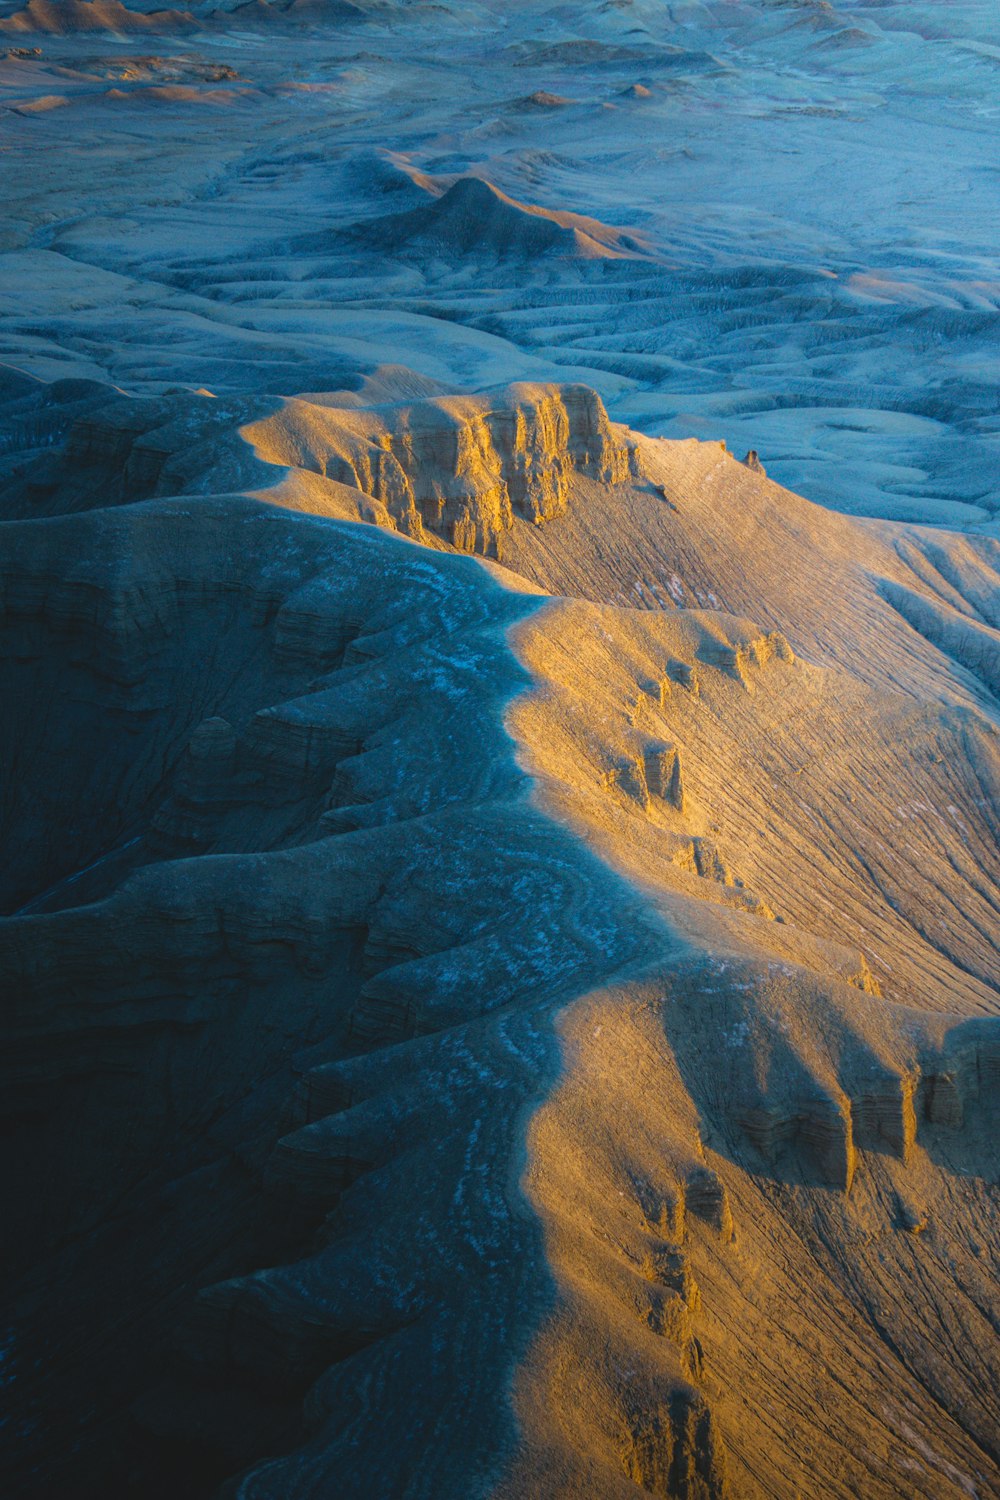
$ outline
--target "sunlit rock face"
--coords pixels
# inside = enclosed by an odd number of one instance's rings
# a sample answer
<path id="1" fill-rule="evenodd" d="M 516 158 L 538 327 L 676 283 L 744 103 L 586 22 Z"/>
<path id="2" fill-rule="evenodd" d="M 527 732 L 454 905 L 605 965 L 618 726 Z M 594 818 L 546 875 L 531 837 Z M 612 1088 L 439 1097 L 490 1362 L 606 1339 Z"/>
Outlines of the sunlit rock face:
<path id="1" fill-rule="evenodd" d="M 587 387 L 541 387 L 518 385 L 491 396 L 435 399 L 417 405 L 340 409 L 290 401 L 279 414 L 243 429 L 259 455 L 315 471 L 380 503 L 387 523 L 420 541 L 427 530 L 460 549 L 499 558 L 516 514 L 538 525 L 566 511 L 571 475 L 578 473 L 612 487 L 642 472 L 635 442 L 612 428 L 600 398 Z"/>
<path id="2" fill-rule="evenodd" d="M 112 0 L 3 0 L 0 11 L 4 207 L 0 219 L 0 828 L 0 958 L 5 1190 L 3 1493 L 22 1496 L 580 1500 L 902 1500 L 1000 1496 L 1000 1220 L 995 1190 L 1000 1119 L 1000 545 L 996 517 L 995 8 L 971 3 L 400 4 L 342 0 L 160 9 Z"/>

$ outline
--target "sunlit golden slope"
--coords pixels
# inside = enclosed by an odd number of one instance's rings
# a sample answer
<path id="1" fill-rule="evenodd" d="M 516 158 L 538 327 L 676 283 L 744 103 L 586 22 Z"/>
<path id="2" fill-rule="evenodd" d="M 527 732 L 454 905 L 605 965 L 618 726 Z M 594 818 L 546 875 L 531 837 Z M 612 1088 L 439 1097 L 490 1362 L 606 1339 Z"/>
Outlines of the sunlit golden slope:
<path id="1" fill-rule="evenodd" d="M 80 1347 L 98 1367 L 92 1398 L 108 1423 L 130 1420 L 175 1486 L 210 1473 L 243 1500 L 360 1495 L 913 1497 L 999 1495 L 996 1193 L 998 852 L 997 573 L 989 544 L 842 518 L 782 490 L 714 444 L 651 442 L 612 424 L 592 391 L 544 386 L 456 398 L 387 371 L 370 391 L 219 408 L 205 396 L 93 403 L 54 450 L 7 487 L 11 514 L 44 493 L 51 515 L 4 525 L 8 689 L 18 709 L 7 729 L 22 758 L 4 824 L 31 886 L 11 887 L 0 939 L 19 1156 L 12 1188 L 32 1249 L 26 1284 L 91 1287 L 88 1328 L 75 1340 L 59 1307 L 41 1304 L 18 1337 L 48 1340 L 45 1366 L 12 1390 L 38 1428 L 26 1461 L 53 1480 L 60 1403 L 76 1385 Z"/>

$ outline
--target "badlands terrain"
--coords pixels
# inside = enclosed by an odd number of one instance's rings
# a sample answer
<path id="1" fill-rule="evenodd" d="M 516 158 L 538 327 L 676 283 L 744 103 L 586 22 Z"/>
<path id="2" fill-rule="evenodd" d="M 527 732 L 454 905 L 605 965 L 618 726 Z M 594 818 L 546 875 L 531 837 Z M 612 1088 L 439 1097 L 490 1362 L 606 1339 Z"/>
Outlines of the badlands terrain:
<path id="1" fill-rule="evenodd" d="M 486 1500 L 989 1500 L 1000 1495 L 1000 414 L 997 362 L 1000 32 L 994 0 L 583 0 L 583 4 L 256 0 L 159 10 L 115 0 L 4 0 L 0 7 L 0 767 L 0 987 L 4 1090 L 3 1494 L 33 1500 Z"/>

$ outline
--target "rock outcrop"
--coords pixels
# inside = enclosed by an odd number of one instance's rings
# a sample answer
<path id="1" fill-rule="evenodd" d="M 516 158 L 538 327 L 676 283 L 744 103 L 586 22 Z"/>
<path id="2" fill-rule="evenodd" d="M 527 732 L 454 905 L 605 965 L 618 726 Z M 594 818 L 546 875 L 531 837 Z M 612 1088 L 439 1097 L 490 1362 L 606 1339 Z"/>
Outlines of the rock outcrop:
<path id="1" fill-rule="evenodd" d="M 647 747 L 645 754 L 645 779 L 650 793 L 665 800 L 678 812 L 684 812 L 684 795 L 680 753 L 676 746 L 658 744 Z"/>
<path id="2" fill-rule="evenodd" d="M 408 406 L 343 410 L 290 403 L 277 416 L 243 430 L 259 452 L 273 462 L 295 463 L 378 500 L 397 529 L 419 540 L 428 532 L 464 551 L 502 558 L 505 535 L 517 516 L 537 526 L 565 512 L 574 474 L 611 487 L 623 484 L 642 473 L 638 446 L 610 423 L 600 398 L 589 387 L 515 385 L 493 396 L 433 399 Z"/>

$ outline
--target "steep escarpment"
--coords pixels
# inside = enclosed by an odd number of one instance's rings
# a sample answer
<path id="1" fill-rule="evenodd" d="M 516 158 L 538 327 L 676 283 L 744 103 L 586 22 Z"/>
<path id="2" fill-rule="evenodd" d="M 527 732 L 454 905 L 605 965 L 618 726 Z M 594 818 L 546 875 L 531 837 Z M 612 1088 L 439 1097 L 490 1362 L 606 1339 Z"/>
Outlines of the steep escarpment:
<path id="1" fill-rule="evenodd" d="M 462 1496 L 908 1497 L 1000 1492 L 996 1280 L 1000 1243 L 991 1165 L 1000 1059 L 995 961 L 1000 742 L 989 684 L 900 609 L 895 589 L 987 629 L 989 547 L 830 517 L 709 444 L 654 444 L 609 423 L 595 395 L 577 388 L 517 387 L 504 394 L 367 403 L 365 390 L 262 404 L 190 394 L 93 406 L 14 391 L 23 448 L 11 454 L 6 503 L 23 518 L 31 478 L 48 474 L 47 517 L 4 523 L 2 644 L 8 696 L 5 830 L 15 854 L 0 940 L 8 1201 L 14 1205 L 9 1404 L 22 1439 L 6 1470 L 19 1493 L 233 1494 L 252 1500 L 345 1493 Z M 501 540 L 518 574 L 476 557 Z"/>
<path id="2" fill-rule="evenodd" d="M 419 540 L 442 540 L 459 550 L 499 558 L 516 517 L 537 526 L 565 512 L 577 475 L 614 488 L 637 478 L 642 471 L 636 440 L 610 422 L 600 398 L 588 387 L 516 385 L 478 397 L 438 396 L 414 402 L 380 401 L 377 375 L 366 391 L 280 401 L 216 400 L 207 392 L 138 399 L 105 393 L 86 382 L 62 383 L 41 401 L 34 381 L 15 384 L 5 406 L 12 426 L 14 453 L 0 495 L 0 507 L 7 517 L 56 514 L 182 492 L 274 487 L 276 465 L 329 481 L 301 504 L 375 522 Z M 385 388 L 421 384 L 403 373 L 381 381 Z"/>
<path id="3" fill-rule="evenodd" d="M 514 4 L 480 0 L 4 0 L 0 7 L 0 690 L 0 1172 L 5 1218 L 0 1306 L 0 1494 L 32 1500 L 1000 1500 L 1000 555 L 996 474 L 996 9 L 975 0 Z"/>
<path id="4" fill-rule="evenodd" d="M 522 778 L 508 758 L 470 752 L 495 740 L 497 705 L 520 676 L 496 640 L 521 599 L 489 587 L 460 559 L 443 564 L 378 533 L 346 533 L 244 502 L 130 508 L 51 523 L 80 562 L 79 593 L 115 598 L 106 557 L 132 555 L 157 632 L 144 634 L 142 610 L 112 609 L 79 668 L 109 713 L 117 690 L 107 665 L 124 648 L 148 682 L 198 616 L 158 600 L 141 543 L 153 535 L 159 576 L 210 601 L 242 590 L 269 596 L 253 623 L 262 659 L 273 652 L 299 696 L 264 708 L 210 641 L 225 617 L 204 619 L 199 640 L 218 711 L 195 727 L 171 781 L 142 806 L 147 828 L 102 885 L 100 868 L 48 895 L 47 914 L 12 918 L 3 928 L 9 1193 L 20 1205 L 11 1273 L 20 1283 L 13 1358 L 20 1424 L 36 1435 L 13 1456 L 13 1482 L 41 1493 L 54 1485 L 144 1494 L 199 1489 L 297 1440 L 304 1387 L 361 1350 L 412 1329 L 398 1377 L 410 1386 L 419 1367 L 432 1412 L 446 1401 L 460 1359 L 471 1421 L 494 1430 L 486 1446 L 499 1457 L 506 1414 L 494 1402 L 526 1287 L 487 1277 L 475 1332 L 462 1313 L 448 1357 L 433 1356 L 452 1294 L 457 1318 L 485 1256 L 529 1271 L 532 1236 L 491 1193 L 484 1163 L 510 1155 L 517 1109 L 546 1067 L 547 1043 L 527 1001 L 568 983 L 598 955 L 642 943 L 642 925 L 580 920 L 571 949 L 553 950 L 548 932 L 556 910 L 585 912 L 595 877 L 571 861 L 553 885 L 560 834 L 523 808 Z M 425 1204 L 416 1215 L 382 1173 L 362 1193 L 369 1203 L 313 1238 L 365 1162 L 405 1163 L 420 1138 L 427 1141 Z M 308 1138 L 275 1146 L 303 1120 L 294 1077 L 318 1069 L 308 1120 L 370 1094 L 370 1134 L 328 1130 L 305 1181 Z M 71 1442 L 77 1393 L 92 1362 L 88 1397 L 114 1426 L 114 1441 Z M 221 1311 L 238 1295 L 233 1281 L 271 1260 L 289 1267 L 249 1280 L 239 1303 L 259 1309 L 246 1323 Z M 400 1426 L 397 1463 L 438 1473 L 440 1460 L 409 1451 Z M 451 1041 L 417 1048 L 426 1063 L 408 1063 L 409 1038 L 457 1029 Z M 97 730 L 77 725 L 79 758 L 100 759 Z M 338 1483 L 349 1453 L 332 1442 L 327 1467 Z M 139 692 L 130 713 L 149 730 L 149 708 Z M 490 1074 L 502 1108 L 482 1113 Z M 375 1431 L 356 1457 L 370 1475 Z M 329 1066 L 353 1057 L 340 1087 Z M 193 1289 L 214 1280 L 225 1284 L 197 1301 Z M 385 1055 L 364 1083 L 364 1056 Z M 33 1351 L 45 1345 L 45 1369 L 33 1374 Z M 503 938 L 512 920 L 521 931 L 513 950 Z M 339 1313 L 328 1302 L 334 1284 L 343 1288 Z M 443 1117 L 466 1123 L 440 1134 Z M 59 660 L 58 633 L 45 654 Z M 198 859 L 168 858 L 197 847 Z"/>
<path id="5" fill-rule="evenodd" d="M 636 444 L 611 424 L 597 394 L 582 386 L 550 387 L 515 385 L 495 396 L 439 398 L 408 406 L 343 409 L 288 401 L 277 414 L 243 429 L 258 455 L 271 463 L 297 466 L 354 489 L 380 503 L 389 524 L 420 541 L 427 530 L 461 550 L 501 558 L 515 515 L 537 526 L 565 512 L 573 476 L 586 475 L 602 485 L 618 486 L 642 472 Z"/>

